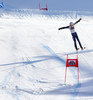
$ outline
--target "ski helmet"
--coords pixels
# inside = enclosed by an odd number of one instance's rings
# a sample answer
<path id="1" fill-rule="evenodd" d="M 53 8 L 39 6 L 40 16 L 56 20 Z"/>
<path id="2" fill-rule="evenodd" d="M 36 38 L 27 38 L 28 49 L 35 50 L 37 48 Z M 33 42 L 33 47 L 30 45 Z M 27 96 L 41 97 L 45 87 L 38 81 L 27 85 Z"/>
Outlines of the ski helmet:
<path id="1" fill-rule="evenodd" d="M 74 25 L 73 22 L 70 22 L 70 26 L 73 25 Z"/>

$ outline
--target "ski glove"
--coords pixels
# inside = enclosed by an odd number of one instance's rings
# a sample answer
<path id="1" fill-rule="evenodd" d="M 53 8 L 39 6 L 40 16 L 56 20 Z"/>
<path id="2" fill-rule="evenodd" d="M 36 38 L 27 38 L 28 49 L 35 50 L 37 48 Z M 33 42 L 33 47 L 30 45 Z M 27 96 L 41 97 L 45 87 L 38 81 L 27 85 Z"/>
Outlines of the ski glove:
<path id="1" fill-rule="evenodd" d="M 79 21 L 83 20 L 81 19 L 80 17 Z"/>
<path id="2" fill-rule="evenodd" d="M 60 30 L 60 29 L 61 28 L 57 29 Z"/>

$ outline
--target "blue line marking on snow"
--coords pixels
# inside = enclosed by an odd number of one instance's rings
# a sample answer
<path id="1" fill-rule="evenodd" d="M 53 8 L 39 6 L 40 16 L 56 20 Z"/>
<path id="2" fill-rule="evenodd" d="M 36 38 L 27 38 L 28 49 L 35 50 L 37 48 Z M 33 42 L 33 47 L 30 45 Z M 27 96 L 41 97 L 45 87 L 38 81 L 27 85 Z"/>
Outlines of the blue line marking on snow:
<path id="1" fill-rule="evenodd" d="M 64 64 L 66 64 L 66 62 L 64 60 L 54 53 L 54 51 L 48 46 L 44 46 L 46 45 L 41 44 L 43 47 L 44 48 L 50 52 L 50 54 L 52 54 L 54 56 Z M 80 83 L 76 85 L 74 89 L 74 92 L 70 99 L 70 100 L 75 99 L 75 98 L 78 94 L 79 89 L 78 91 L 78 89 L 81 87 L 81 83 Z M 72 72 L 74 71 L 69 70 Z M 76 77 L 75 75 L 74 77 Z M 74 75 L 74 74 L 73 73 L 73 75 Z"/>
<path id="2" fill-rule="evenodd" d="M 9 78 L 10 78 L 13 73 L 13 72 L 15 68 L 11 71 L 12 72 L 7 74 L 9 75 L 6 75 L 1 85 L 0 86 L 6 85 L 3 87 L 3 88 L 7 94 L 14 96 L 16 99 L 17 100 L 19 100 L 19 96 L 7 90 L 6 86 Z"/>
<path id="3" fill-rule="evenodd" d="M 77 90 L 81 87 L 81 83 L 80 83 L 75 86 L 73 95 L 71 96 L 70 100 L 74 100 L 76 96 L 77 96 L 79 91 Z"/>
<path id="4" fill-rule="evenodd" d="M 44 48 L 50 52 L 50 54 L 54 55 L 53 56 L 64 64 L 66 64 L 66 62 L 61 58 L 57 55 L 56 56 L 56 52 L 55 54 L 54 51 L 49 47 L 42 44 L 43 48 Z"/>

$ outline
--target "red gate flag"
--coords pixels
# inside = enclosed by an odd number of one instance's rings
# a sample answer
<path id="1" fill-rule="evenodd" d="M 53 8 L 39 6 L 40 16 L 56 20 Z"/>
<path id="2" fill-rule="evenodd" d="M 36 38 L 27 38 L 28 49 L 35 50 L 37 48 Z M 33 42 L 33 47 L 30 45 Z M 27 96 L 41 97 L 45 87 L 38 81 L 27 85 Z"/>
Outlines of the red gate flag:
<path id="1" fill-rule="evenodd" d="M 47 3 L 45 8 L 40 8 L 40 2 L 39 4 L 39 10 L 46 10 L 47 11 L 48 10 L 47 5 Z"/>
<path id="2" fill-rule="evenodd" d="M 78 75 L 78 85 L 79 83 L 79 71 L 78 60 L 78 56 L 77 54 L 77 59 L 68 59 L 68 54 L 67 56 L 66 66 L 65 75 L 65 85 L 66 83 L 66 79 L 67 67 L 77 67 Z"/>

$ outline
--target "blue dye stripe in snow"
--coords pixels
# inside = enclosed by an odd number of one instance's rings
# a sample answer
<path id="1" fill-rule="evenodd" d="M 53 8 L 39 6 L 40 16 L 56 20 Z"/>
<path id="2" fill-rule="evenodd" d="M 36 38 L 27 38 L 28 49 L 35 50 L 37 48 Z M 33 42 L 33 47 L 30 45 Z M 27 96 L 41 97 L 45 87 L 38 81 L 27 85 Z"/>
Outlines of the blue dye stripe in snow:
<path id="1" fill-rule="evenodd" d="M 74 92 L 70 99 L 71 100 L 75 100 L 75 99 L 79 92 L 79 88 L 81 87 L 81 83 L 80 83 L 76 85 L 74 89 Z"/>
<path id="2" fill-rule="evenodd" d="M 56 54 L 49 46 L 46 46 L 42 44 L 43 48 L 44 48 L 49 51 L 51 55 L 52 55 L 57 59 L 63 63 L 65 66 L 66 62 L 64 60 L 57 55 Z"/>
<path id="3" fill-rule="evenodd" d="M 46 45 L 41 44 L 43 47 L 44 48 L 50 52 L 50 54 L 52 54 L 54 56 L 64 64 L 66 64 L 66 62 L 61 58 L 57 55 L 56 54 L 49 46 L 44 46 Z M 75 99 L 75 98 L 78 94 L 80 86 L 81 88 L 81 83 L 80 83 L 76 85 L 74 89 L 74 92 L 71 97 L 70 100 Z M 73 72 L 73 75 L 76 79 L 76 77 Z M 74 72 L 72 70 L 69 71 Z"/>
<path id="4" fill-rule="evenodd" d="M 7 85 L 7 83 L 9 79 L 13 73 L 14 69 L 11 73 L 8 73 L 8 75 L 6 75 L 1 85 L 0 86 Z M 7 90 L 6 86 L 3 87 L 6 93 L 15 97 L 17 99 L 15 100 L 19 100 L 19 96 L 14 93 L 11 92 Z"/>

